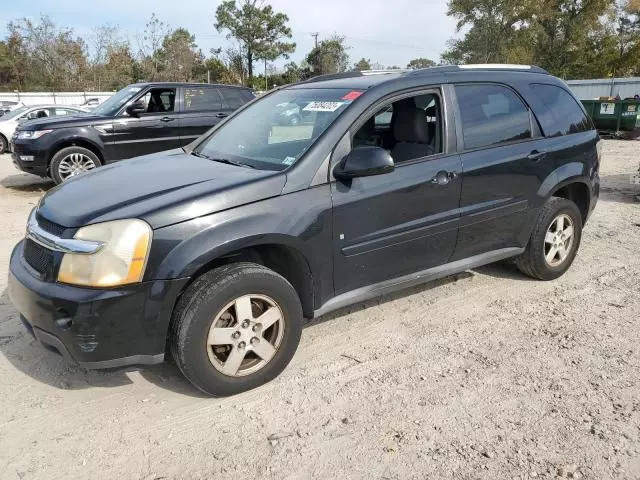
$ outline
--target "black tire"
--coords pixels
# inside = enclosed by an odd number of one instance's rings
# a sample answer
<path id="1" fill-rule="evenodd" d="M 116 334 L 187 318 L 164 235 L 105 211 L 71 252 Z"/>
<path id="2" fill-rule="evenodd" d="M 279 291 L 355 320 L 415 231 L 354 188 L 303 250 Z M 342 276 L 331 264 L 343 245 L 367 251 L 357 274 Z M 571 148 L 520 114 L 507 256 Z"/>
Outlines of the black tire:
<path id="1" fill-rule="evenodd" d="M 275 272 L 258 264 L 244 262 L 225 265 L 210 271 L 198 278 L 186 291 L 180 299 L 173 313 L 169 343 L 172 356 L 185 377 L 196 387 L 207 394 L 218 397 L 232 395 L 255 388 L 272 380 L 282 372 L 294 355 L 300 340 L 303 314 L 299 298 L 295 290 L 287 280 Z M 284 330 L 280 346 L 269 362 L 256 372 L 240 377 L 227 376 L 213 366 L 210 360 L 206 340 L 209 330 L 217 315 L 225 306 L 239 297 L 250 294 L 261 294 L 272 298 L 279 306 L 283 314 Z"/>
<path id="2" fill-rule="evenodd" d="M 60 150 L 54 155 L 50 163 L 49 174 L 56 184 L 62 184 L 65 180 L 64 176 L 60 173 L 60 166 L 62 161 L 71 154 L 78 154 L 83 155 L 92 160 L 96 168 L 100 167 L 102 163 L 97 155 L 92 151 L 82 147 L 76 146 L 70 146 L 72 147 L 67 147 Z"/>
<path id="3" fill-rule="evenodd" d="M 0 135 L 0 154 L 3 154 L 7 152 L 9 144 L 6 138 L 1 134 Z"/>
<path id="4" fill-rule="evenodd" d="M 528 244 L 524 253 L 516 259 L 515 263 L 519 270 L 526 275 L 536 279 L 547 281 L 556 279 L 564 274 L 569 268 L 573 262 L 580 246 L 582 230 L 582 215 L 576 204 L 569 200 L 552 196 L 543 207 L 539 215 Z M 545 260 L 545 237 L 549 228 L 557 217 L 563 214 L 569 216 L 573 222 L 574 238 L 566 258 L 558 266 L 552 266 Z"/>

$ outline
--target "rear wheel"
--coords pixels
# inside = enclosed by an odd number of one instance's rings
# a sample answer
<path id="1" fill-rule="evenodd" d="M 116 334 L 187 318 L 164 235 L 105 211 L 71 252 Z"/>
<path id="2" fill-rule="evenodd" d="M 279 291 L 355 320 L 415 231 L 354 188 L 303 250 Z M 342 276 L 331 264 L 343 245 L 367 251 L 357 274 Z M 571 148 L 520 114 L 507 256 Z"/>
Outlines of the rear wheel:
<path id="1" fill-rule="evenodd" d="M 183 373 L 192 384 L 204 392 L 214 396 L 227 396 L 254 388 L 275 378 L 288 364 L 296 351 L 300 338 L 302 326 L 302 310 L 297 293 L 288 281 L 276 273 L 260 265 L 249 263 L 238 263 L 220 267 L 205 274 L 194 282 L 180 299 L 173 316 L 170 344 L 172 356 Z"/>
<path id="2" fill-rule="evenodd" d="M 552 280 L 558 278 L 566 272 L 574 261 L 581 241 L 582 225 L 582 216 L 576 204 L 564 198 L 552 197 L 547 202 L 541 211 L 528 245 L 524 253 L 516 259 L 516 265 L 523 273 L 534 278 L 542 280 Z"/>
<path id="3" fill-rule="evenodd" d="M 77 146 L 71 146 L 60 150 L 53 156 L 50 166 L 50 175 L 57 185 L 71 178 L 94 169 L 101 166 L 101 162 L 97 155 L 91 151 L 85 148 Z"/>

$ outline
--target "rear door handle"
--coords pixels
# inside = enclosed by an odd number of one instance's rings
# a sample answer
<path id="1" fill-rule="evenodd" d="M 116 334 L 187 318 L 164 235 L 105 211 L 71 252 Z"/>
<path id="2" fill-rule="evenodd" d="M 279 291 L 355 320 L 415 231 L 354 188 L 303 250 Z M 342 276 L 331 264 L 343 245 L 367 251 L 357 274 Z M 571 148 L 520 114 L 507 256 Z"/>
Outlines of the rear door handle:
<path id="1" fill-rule="evenodd" d="M 541 160 L 546 156 L 546 152 L 542 151 L 534 150 L 526 157 L 530 160 L 536 162 Z"/>
<path id="2" fill-rule="evenodd" d="M 222 113 L 218 113 L 214 116 L 217 118 L 224 118 L 228 116 L 228 114 L 224 113 L 220 112 Z"/>
<path id="3" fill-rule="evenodd" d="M 174 118 L 165 116 L 165 117 L 162 118 L 161 121 L 166 123 L 169 122 L 173 121 L 176 119 Z"/>
<path id="4" fill-rule="evenodd" d="M 431 184 L 442 185 L 446 185 L 452 180 L 456 179 L 458 176 L 457 172 L 439 171 L 431 180 Z"/>

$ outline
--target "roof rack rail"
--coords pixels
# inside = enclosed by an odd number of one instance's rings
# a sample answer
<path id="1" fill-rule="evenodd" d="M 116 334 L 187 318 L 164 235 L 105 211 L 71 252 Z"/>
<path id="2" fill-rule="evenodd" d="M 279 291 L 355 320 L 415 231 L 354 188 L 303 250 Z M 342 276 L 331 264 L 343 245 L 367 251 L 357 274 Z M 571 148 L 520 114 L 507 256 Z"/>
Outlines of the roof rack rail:
<path id="1" fill-rule="evenodd" d="M 391 70 L 370 70 L 354 71 L 331 74 L 320 75 L 307 79 L 299 83 L 311 83 L 329 80 L 341 79 L 346 78 L 355 78 L 364 76 L 379 75 L 399 73 L 405 73 L 409 70 L 399 69 Z"/>
<path id="2" fill-rule="evenodd" d="M 512 64 L 465 64 L 461 65 L 458 65 L 458 68 L 462 70 L 511 70 L 528 71 L 536 73 L 543 73 L 548 74 L 549 72 L 545 70 L 540 67 L 532 65 Z"/>
<path id="3" fill-rule="evenodd" d="M 403 73 L 405 73 L 411 70 L 406 69 L 376 69 L 374 70 L 363 70 L 361 71 L 362 75 L 366 76 L 367 75 L 382 75 L 386 74 Z"/>
<path id="4" fill-rule="evenodd" d="M 356 71 L 358 72 L 346 72 L 331 74 L 327 74 L 315 76 L 302 81 L 298 83 L 311 83 L 323 81 L 328 80 L 340 79 L 345 78 L 353 78 L 362 76 L 362 72 Z"/>

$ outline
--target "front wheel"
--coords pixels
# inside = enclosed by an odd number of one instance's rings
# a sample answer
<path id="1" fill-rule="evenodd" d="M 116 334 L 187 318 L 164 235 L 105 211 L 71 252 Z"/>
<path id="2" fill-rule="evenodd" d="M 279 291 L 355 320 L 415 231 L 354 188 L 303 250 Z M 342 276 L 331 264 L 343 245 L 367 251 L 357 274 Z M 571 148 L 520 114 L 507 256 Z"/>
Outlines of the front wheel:
<path id="1" fill-rule="evenodd" d="M 273 271 L 260 265 L 249 263 L 237 263 L 220 267 L 205 274 L 196 280 L 180 299 L 173 316 L 170 343 L 171 353 L 181 371 L 192 384 L 206 393 L 215 396 L 228 396 L 254 388 L 271 380 L 281 373 L 293 357 L 300 339 L 302 327 L 302 310 L 299 298 L 295 290 L 287 280 Z"/>
<path id="2" fill-rule="evenodd" d="M 580 245 L 582 229 L 582 216 L 576 204 L 564 198 L 552 197 L 547 202 L 542 209 L 533 231 L 528 245 L 524 253 L 516 259 L 516 265 L 522 272 L 531 277 L 542 280 L 553 280 L 563 275 L 569 268 L 574 260 Z"/>
<path id="3" fill-rule="evenodd" d="M 60 150 L 53 156 L 50 166 L 50 175 L 56 184 L 60 184 L 67 180 L 76 176 L 94 169 L 101 166 L 101 161 L 95 153 L 85 148 L 76 146 L 71 146 Z"/>

